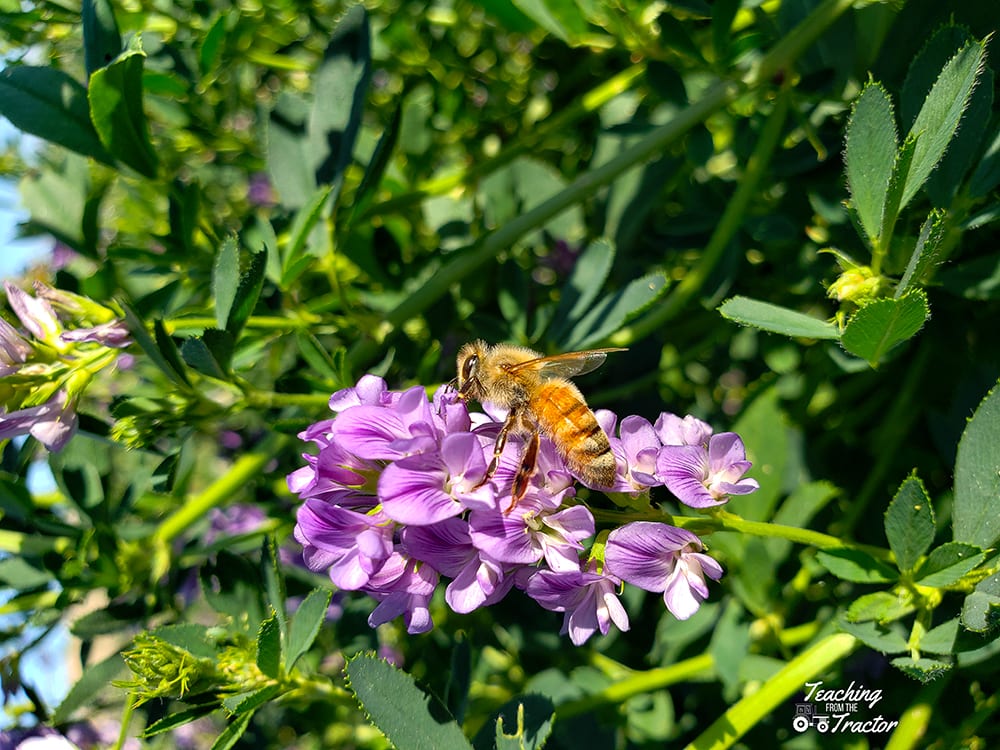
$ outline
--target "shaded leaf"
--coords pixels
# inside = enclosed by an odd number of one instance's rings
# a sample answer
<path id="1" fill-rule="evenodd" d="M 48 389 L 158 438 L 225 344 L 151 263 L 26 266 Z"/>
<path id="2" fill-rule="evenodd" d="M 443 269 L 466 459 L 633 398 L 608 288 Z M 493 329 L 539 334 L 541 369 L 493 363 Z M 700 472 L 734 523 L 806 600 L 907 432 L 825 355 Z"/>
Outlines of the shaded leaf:
<path id="1" fill-rule="evenodd" d="M 211 747 L 211 750 L 230 750 L 239 740 L 245 733 L 253 716 L 254 712 L 250 711 L 239 715 L 227 725 L 225 729 L 217 738 Z"/>
<path id="2" fill-rule="evenodd" d="M 86 706 L 92 705 L 94 695 L 110 684 L 113 678 L 125 671 L 125 665 L 124 661 L 118 652 L 103 661 L 86 668 L 83 673 L 51 716 L 51 723 L 58 725 L 67 723 L 77 709 Z"/>
<path id="3" fill-rule="evenodd" d="M 257 648 L 256 663 L 261 672 L 272 679 L 277 679 L 281 672 L 281 629 L 277 616 L 272 612 L 271 616 L 263 620 L 258 631 L 256 644 Z"/>
<path id="4" fill-rule="evenodd" d="M 970 543 L 983 549 L 993 548 L 1000 539 L 1000 388 L 994 387 L 981 403 L 966 426 L 959 443 L 955 465 L 954 504 L 952 515 L 955 541 Z"/>
<path id="5" fill-rule="evenodd" d="M 931 271 L 944 259 L 940 256 L 943 250 L 942 243 L 948 231 L 949 223 L 945 212 L 935 209 L 928 216 L 922 226 L 906 269 L 894 295 L 897 299 L 903 296 L 909 289 L 912 284 L 920 284 L 925 281 Z"/>
<path id="6" fill-rule="evenodd" d="M 842 617 L 838 622 L 840 629 L 852 635 L 874 650 L 887 654 L 907 652 L 908 648 L 907 642 L 902 625 L 895 623 L 886 625 L 872 620 L 857 622 Z"/>
<path id="7" fill-rule="evenodd" d="M 995 630 L 1000 624 L 1000 574 L 995 574 L 980 582 L 964 601 L 961 617 L 961 621 L 964 627 L 974 632 L 981 633 Z"/>
<path id="8" fill-rule="evenodd" d="M 516 697 L 503 705 L 483 726 L 475 738 L 473 744 L 475 750 L 490 750 L 508 747 L 529 750 L 539 750 L 543 747 L 551 732 L 554 718 L 554 705 L 548 697 L 534 694 L 527 694 Z"/>
<path id="9" fill-rule="evenodd" d="M 666 290 L 668 285 L 666 277 L 659 273 L 653 273 L 634 280 L 624 288 L 596 302 L 590 310 L 573 328 L 565 345 L 568 350 L 585 349 L 596 345 L 617 331 L 625 324 L 650 307 Z"/>
<path id="10" fill-rule="evenodd" d="M 212 288 L 215 305 L 215 315 L 218 329 L 225 328 L 236 295 L 236 291 L 239 283 L 239 249 L 237 240 L 233 235 L 225 239 L 216 254 L 212 270 Z"/>
<path id="11" fill-rule="evenodd" d="M 81 14 L 83 33 L 85 65 L 88 76 L 98 69 L 112 62 L 122 52 L 122 40 L 115 16 L 112 3 L 108 0 L 83 0 Z"/>
<path id="12" fill-rule="evenodd" d="M 91 157 L 107 164 L 113 164 L 113 158 L 101 140 L 91 120 L 86 88 L 63 72 L 52 67 L 10 66 L 0 74 L 0 114 L 9 119 L 16 128 L 85 156 Z"/>
<path id="13" fill-rule="evenodd" d="M 560 342 L 569 334 L 571 329 L 590 308 L 604 285 L 615 258 L 615 247 L 606 239 L 597 239 L 590 243 L 576 260 L 568 279 L 561 287 L 559 302 L 547 334 L 553 341 Z"/>
<path id="14" fill-rule="evenodd" d="M 251 254 L 249 263 L 244 271 L 240 275 L 238 285 L 235 292 L 231 308 L 225 322 L 225 330 L 233 339 L 237 338 L 252 314 L 262 290 L 267 266 L 268 249 L 265 245 L 260 251 Z"/>
<path id="15" fill-rule="evenodd" d="M 879 591 L 871 594 L 863 595 L 850 604 L 845 618 L 850 622 L 865 622 L 874 621 L 883 625 L 898 620 L 914 611 L 915 607 L 912 597 L 902 592 Z"/>
<path id="16" fill-rule="evenodd" d="M 909 676 L 923 683 L 929 682 L 941 676 L 953 668 L 953 663 L 926 658 L 914 659 L 910 657 L 898 657 L 890 662 L 896 667 Z"/>

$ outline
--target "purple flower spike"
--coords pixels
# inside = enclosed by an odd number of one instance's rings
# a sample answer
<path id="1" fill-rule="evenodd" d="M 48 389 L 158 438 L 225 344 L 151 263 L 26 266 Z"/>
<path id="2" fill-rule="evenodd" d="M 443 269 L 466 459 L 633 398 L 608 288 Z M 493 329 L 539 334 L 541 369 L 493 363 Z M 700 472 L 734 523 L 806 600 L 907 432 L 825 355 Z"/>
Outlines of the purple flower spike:
<path id="1" fill-rule="evenodd" d="M 628 616 L 617 595 L 621 581 L 613 576 L 578 570 L 563 572 L 541 569 L 529 578 L 525 592 L 543 607 L 556 612 L 565 612 L 561 634 L 568 633 L 574 645 L 582 645 L 597 631 L 606 636 L 613 622 L 621 631 L 629 631 Z"/>
<path id="2" fill-rule="evenodd" d="M 382 514 L 368 515 L 310 498 L 298 511 L 294 536 L 303 546 L 303 559 L 310 570 L 320 572 L 326 569 L 332 581 L 339 587 L 346 590 L 355 590 L 364 587 L 375 573 L 379 571 L 392 552 L 393 525 Z"/>
<path id="3" fill-rule="evenodd" d="M 126 348 L 132 344 L 131 332 L 123 321 L 116 320 L 85 328 L 81 328 L 63 331 L 60 336 L 62 341 L 77 343 L 97 343 L 112 348 Z"/>
<path id="4" fill-rule="evenodd" d="M 604 558 L 607 571 L 623 580 L 647 591 L 663 594 L 666 607 L 677 619 L 686 619 L 695 613 L 703 600 L 707 598 L 709 593 L 704 576 L 717 580 L 724 574 L 721 565 L 702 551 L 703 545 L 697 536 L 686 530 L 655 522 L 633 522 L 610 532 L 606 544 Z"/>
<path id="5" fill-rule="evenodd" d="M 52 346 L 61 349 L 58 345 L 58 338 L 63 329 L 62 325 L 50 303 L 43 299 L 34 297 L 7 280 L 4 284 L 9 304 L 24 326 L 34 337 Z"/>
<path id="6" fill-rule="evenodd" d="M 20 365 L 24 363 L 34 352 L 32 345 L 19 334 L 16 329 L 4 319 L 0 317 L 0 377 L 16 372 Z"/>
<path id="7" fill-rule="evenodd" d="M 731 494 L 747 494 L 760 488 L 757 480 L 741 477 L 752 465 L 746 460 L 745 449 L 740 437 L 734 433 L 721 433 L 710 437 L 707 449 L 692 445 L 664 446 L 657 457 L 657 471 L 665 486 L 683 503 L 693 508 L 704 508 L 725 504 Z"/>

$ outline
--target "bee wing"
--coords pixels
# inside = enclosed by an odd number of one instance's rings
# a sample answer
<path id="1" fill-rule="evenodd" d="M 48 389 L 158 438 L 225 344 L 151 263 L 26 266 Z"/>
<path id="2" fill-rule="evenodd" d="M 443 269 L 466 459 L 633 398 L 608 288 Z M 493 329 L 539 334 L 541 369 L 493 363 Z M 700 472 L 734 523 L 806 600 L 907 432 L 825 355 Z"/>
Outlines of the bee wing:
<path id="1" fill-rule="evenodd" d="M 529 369 L 535 370 L 544 377 L 572 377 L 588 373 L 596 369 L 605 361 L 607 353 L 627 350 L 622 348 L 605 348 L 599 349 L 566 353 L 538 358 L 515 364 L 508 370 L 513 373 Z"/>

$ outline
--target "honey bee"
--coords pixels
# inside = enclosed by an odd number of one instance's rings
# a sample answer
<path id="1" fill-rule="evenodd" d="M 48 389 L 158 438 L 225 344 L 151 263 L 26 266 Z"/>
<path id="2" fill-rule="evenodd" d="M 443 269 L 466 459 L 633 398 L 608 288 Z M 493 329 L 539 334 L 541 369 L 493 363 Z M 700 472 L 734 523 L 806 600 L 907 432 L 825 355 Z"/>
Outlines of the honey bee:
<path id="1" fill-rule="evenodd" d="M 484 484 L 496 473 L 509 433 L 527 435 L 527 441 L 513 485 L 511 502 L 505 513 L 510 513 L 524 495 L 534 468 L 542 434 L 550 439 L 572 473 L 587 485 L 610 487 L 615 482 L 616 462 L 607 436 L 576 386 L 566 378 L 593 371 L 605 361 L 607 353 L 626 350 L 618 348 L 606 348 L 546 356 L 525 347 L 503 344 L 492 346 L 479 340 L 463 345 L 457 356 L 457 391 L 461 400 L 472 399 L 506 409 L 508 414 L 495 442 L 492 460 L 480 485 Z"/>

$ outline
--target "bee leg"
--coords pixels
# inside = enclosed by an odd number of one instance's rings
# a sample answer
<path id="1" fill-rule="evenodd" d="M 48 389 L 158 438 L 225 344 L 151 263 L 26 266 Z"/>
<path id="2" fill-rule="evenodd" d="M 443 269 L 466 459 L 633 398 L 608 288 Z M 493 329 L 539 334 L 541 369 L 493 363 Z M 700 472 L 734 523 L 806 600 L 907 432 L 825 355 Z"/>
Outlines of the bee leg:
<path id="1" fill-rule="evenodd" d="M 509 414 L 497 436 L 494 446 L 493 457 L 482 479 L 473 489 L 483 486 L 492 478 L 498 468 L 501 456 L 504 449 L 509 431 L 518 419 L 517 414 L 513 409 Z"/>
<path id="2" fill-rule="evenodd" d="M 527 491 L 528 483 L 535 469 L 540 442 L 540 435 L 539 431 L 532 431 L 524 451 L 517 473 L 514 478 L 511 503 L 504 512 L 505 515 L 510 513 Z"/>

